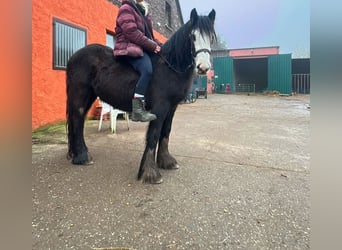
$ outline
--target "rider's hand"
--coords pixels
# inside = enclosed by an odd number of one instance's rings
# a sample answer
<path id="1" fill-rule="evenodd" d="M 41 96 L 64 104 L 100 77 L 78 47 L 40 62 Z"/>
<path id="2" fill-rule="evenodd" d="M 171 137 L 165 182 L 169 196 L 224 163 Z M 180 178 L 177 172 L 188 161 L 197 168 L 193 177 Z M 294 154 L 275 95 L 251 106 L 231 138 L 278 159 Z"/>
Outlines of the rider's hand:
<path id="1" fill-rule="evenodd" d="M 158 45 L 157 45 L 154 51 L 154 53 L 159 53 L 161 51 L 161 47 Z"/>

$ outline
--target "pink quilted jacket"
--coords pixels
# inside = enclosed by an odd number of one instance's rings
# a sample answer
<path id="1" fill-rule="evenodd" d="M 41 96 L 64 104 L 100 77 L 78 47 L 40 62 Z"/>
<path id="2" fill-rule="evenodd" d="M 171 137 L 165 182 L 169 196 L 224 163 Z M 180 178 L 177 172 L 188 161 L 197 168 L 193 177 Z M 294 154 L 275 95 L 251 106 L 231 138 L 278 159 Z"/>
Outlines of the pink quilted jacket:
<path id="1" fill-rule="evenodd" d="M 120 7 L 116 22 L 115 34 L 116 41 L 114 49 L 114 55 L 117 56 L 127 55 L 130 56 L 142 56 L 142 50 L 149 52 L 153 52 L 160 41 L 156 41 L 153 36 L 152 24 L 150 15 L 146 15 L 146 20 L 152 39 L 148 38 L 145 34 L 145 27 L 144 23 L 143 18 L 137 11 L 134 7 L 134 2 L 130 0 L 122 0 L 122 6 Z"/>

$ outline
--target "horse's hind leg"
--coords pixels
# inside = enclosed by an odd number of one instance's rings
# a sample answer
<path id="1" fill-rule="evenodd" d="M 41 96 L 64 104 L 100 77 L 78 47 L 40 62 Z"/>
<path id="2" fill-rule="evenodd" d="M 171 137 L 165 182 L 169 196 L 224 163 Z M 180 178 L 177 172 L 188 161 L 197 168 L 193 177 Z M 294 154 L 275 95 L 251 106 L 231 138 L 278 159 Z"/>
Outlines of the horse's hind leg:
<path id="1" fill-rule="evenodd" d="M 169 141 L 169 137 L 171 129 L 172 121 L 177 107 L 176 105 L 168 115 L 164 122 L 161 132 L 159 140 L 159 143 L 157 157 L 157 164 L 159 168 L 166 169 L 178 169 L 179 167 L 176 160 L 173 156 L 170 155 L 168 148 Z"/>
<path id="2" fill-rule="evenodd" d="M 69 153 L 68 154 L 72 159 L 72 164 L 82 165 L 86 165 L 92 163 L 90 158 L 88 154 L 88 150 L 84 138 L 84 124 L 85 118 L 89 109 L 96 98 L 95 94 L 91 90 L 85 91 L 75 90 L 72 94 L 70 89 L 68 89 L 67 112 L 68 134 Z"/>

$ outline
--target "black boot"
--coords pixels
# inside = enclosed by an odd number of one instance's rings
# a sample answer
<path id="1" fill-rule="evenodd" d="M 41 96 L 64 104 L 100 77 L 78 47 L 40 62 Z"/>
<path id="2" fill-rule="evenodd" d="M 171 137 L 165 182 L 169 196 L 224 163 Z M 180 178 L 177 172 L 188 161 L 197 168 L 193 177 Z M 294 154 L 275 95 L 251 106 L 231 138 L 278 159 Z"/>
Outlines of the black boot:
<path id="1" fill-rule="evenodd" d="M 134 98 L 132 101 L 132 121 L 137 121 L 146 122 L 154 120 L 157 118 L 156 115 L 149 112 L 145 110 L 144 101 L 142 98 Z"/>

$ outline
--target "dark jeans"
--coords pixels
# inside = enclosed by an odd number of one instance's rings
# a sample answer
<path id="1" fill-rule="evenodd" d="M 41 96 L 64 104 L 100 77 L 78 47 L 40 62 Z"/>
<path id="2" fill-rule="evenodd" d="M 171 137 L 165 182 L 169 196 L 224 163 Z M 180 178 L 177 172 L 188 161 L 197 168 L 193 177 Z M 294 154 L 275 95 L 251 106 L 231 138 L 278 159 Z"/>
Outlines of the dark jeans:
<path id="1" fill-rule="evenodd" d="M 143 57 L 126 57 L 127 60 L 129 64 L 131 64 L 134 69 L 139 72 L 140 76 L 136 86 L 135 93 L 142 95 L 145 95 L 146 90 L 149 84 L 152 74 L 152 65 L 150 57 L 145 51 Z"/>

